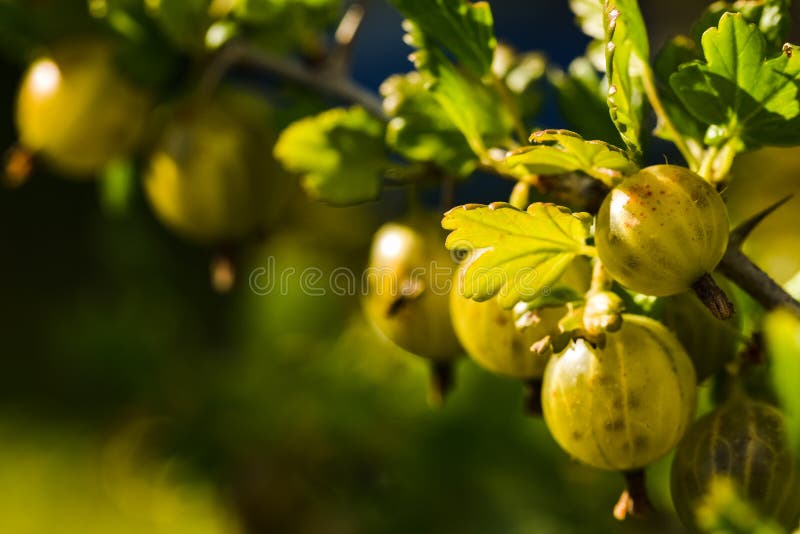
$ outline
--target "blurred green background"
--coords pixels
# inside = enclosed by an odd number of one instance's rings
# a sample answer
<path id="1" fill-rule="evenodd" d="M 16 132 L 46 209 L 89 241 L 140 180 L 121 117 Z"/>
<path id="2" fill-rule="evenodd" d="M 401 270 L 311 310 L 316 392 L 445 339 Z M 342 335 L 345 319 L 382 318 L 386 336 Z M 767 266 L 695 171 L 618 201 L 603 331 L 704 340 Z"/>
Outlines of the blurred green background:
<path id="1" fill-rule="evenodd" d="M 646 521 L 615 522 L 610 511 L 623 487 L 621 476 L 578 465 L 557 448 L 541 420 L 523 416 L 520 384 L 487 374 L 467 360 L 458 365 L 458 389 L 441 409 L 426 405 L 426 363 L 389 345 L 364 322 L 357 297 L 304 295 L 294 277 L 286 294 L 258 295 L 247 286 L 248 274 L 274 256 L 277 269 L 317 267 L 327 274 L 336 267 L 363 268 L 372 233 L 388 215 L 402 212 L 403 194 L 388 192 L 379 203 L 353 208 L 325 207 L 296 196 L 280 226 L 260 245 L 240 258 L 237 284 L 229 295 L 217 295 L 209 284 L 208 264 L 213 252 L 184 243 L 156 222 L 137 186 L 122 213 L 107 209 L 100 184 L 67 182 L 41 169 L 21 188 L 0 190 L 0 498 L 0 533 L 291 533 L 422 532 L 499 533 L 682 531 L 671 513 L 667 485 L 669 458 L 650 469 L 650 486 L 661 513 Z M 564 1 L 493 1 L 498 33 L 522 48 L 542 48 L 563 66 L 586 45 Z M 409 70 L 397 13 L 376 0 L 355 53 L 356 77 L 373 87 L 392 72 Z M 651 2 L 642 3 L 655 41 L 684 29 L 704 6 L 702 2 Z M 7 58 L 0 67 L 0 147 L 14 144 L 13 102 L 23 66 Z M 757 242 L 776 238 L 781 244 L 761 252 L 765 258 L 786 255 L 775 267 L 784 278 L 797 270 L 797 234 L 777 228 Z M 484 177 L 459 193 L 459 200 L 486 203 L 508 194 L 509 185 Z M 560 125 L 552 98 L 543 114 L 548 126 Z M 739 218 L 764 206 L 740 201 Z M 786 175 L 795 176 L 800 164 L 787 164 Z M 73 10 L 87 9 L 85 2 L 67 2 Z"/>

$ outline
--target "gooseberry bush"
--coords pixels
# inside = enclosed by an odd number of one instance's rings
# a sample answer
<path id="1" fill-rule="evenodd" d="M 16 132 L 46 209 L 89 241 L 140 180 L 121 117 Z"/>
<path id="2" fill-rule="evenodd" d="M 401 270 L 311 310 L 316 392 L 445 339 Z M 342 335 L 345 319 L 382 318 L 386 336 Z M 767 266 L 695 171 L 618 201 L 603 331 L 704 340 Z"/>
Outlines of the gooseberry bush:
<path id="1" fill-rule="evenodd" d="M 444 210 L 433 214 L 409 202 L 409 214 L 376 230 L 369 267 L 387 276 L 370 277 L 363 309 L 374 326 L 396 345 L 431 362 L 431 400 L 439 403 L 454 384 L 454 365 L 464 352 L 485 370 L 523 382 L 528 413 L 542 416 L 555 441 L 573 458 L 596 468 L 621 472 L 628 486 L 613 511 L 618 518 L 651 512 L 644 477 L 648 465 L 675 450 L 671 487 L 676 510 L 688 529 L 719 532 L 790 531 L 800 528 L 800 303 L 741 251 L 748 234 L 786 200 L 777 198 L 746 222 L 731 229 L 725 195 L 738 155 L 764 147 L 800 145 L 800 49 L 786 41 L 790 24 L 788 0 L 745 0 L 712 3 L 689 30 L 653 52 L 637 0 L 570 0 L 579 26 L 594 41 L 564 72 L 537 51 L 517 52 L 495 35 L 490 3 L 461 0 L 389 0 L 402 14 L 413 70 L 386 78 L 377 95 L 348 78 L 348 57 L 365 8 L 356 1 L 344 13 L 336 0 L 160 1 L 109 0 L 89 3 L 87 19 L 63 27 L 81 27 L 93 36 L 75 40 L 59 29 L 29 25 L 28 10 L 58 9 L 55 2 L 2 2 L 3 46 L 28 65 L 16 102 L 19 145 L 7 153 L 6 182 L 20 185 L 38 161 L 68 177 L 93 178 L 124 194 L 139 169 L 155 217 L 177 235 L 219 252 L 250 243 L 277 224 L 295 181 L 312 200 L 340 206 L 374 201 L 386 187 L 404 187 L 412 199 L 424 188 L 440 188 Z M 458 184 L 490 174 L 509 180 L 509 196 L 488 204 L 448 205 Z M 539 128 L 536 117 L 546 92 L 553 92 L 572 130 Z M 278 90 L 259 93 L 230 81 L 248 69 L 269 75 Z M 654 137 L 675 145 L 674 161 L 662 162 L 648 150 Z M 428 265 L 451 266 L 452 290 L 441 293 Z M 231 261 L 216 261 L 214 284 L 223 291 L 232 284 Z M 340 19 L 331 47 L 319 37 Z"/>

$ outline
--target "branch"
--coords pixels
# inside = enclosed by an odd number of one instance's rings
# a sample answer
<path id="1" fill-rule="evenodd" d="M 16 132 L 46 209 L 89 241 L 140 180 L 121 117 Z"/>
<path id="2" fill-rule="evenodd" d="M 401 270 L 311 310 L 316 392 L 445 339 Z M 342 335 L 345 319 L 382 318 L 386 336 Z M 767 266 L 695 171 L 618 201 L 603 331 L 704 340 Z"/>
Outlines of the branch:
<path id="1" fill-rule="evenodd" d="M 283 79 L 307 86 L 336 99 L 361 105 L 365 109 L 373 115 L 383 120 L 386 118 L 380 98 L 373 92 L 340 73 L 336 75 L 327 69 L 315 70 L 298 61 L 274 54 L 268 51 L 254 48 L 239 40 L 232 40 L 219 51 L 216 59 L 214 60 L 201 90 L 209 91 L 216 87 L 229 69 L 236 65 L 246 65 Z"/>
<path id="2" fill-rule="evenodd" d="M 334 37 L 335 45 L 328 56 L 327 61 L 327 67 L 333 72 L 340 74 L 345 74 L 349 72 L 355 40 L 362 25 L 366 12 L 366 2 L 357 2 L 350 5 L 341 20 L 335 32 Z"/>
<path id="3" fill-rule="evenodd" d="M 740 250 L 745 239 L 755 228 L 762 221 L 770 214 L 788 201 L 791 196 L 780 200 L 741 224 L 731 232 L 727 250 L 717 269 L 750 295 L 766 309 L 770 310 L 784 305 L 800 316 L 800 303 L 787 292 L 766 273 L 756 265 Z"/>

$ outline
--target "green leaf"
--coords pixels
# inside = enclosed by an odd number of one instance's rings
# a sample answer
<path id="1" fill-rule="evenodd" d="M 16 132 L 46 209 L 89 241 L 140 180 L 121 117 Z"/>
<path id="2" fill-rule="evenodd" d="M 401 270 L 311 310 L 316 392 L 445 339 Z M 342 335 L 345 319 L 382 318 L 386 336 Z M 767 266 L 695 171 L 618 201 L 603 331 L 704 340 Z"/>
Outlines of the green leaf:
<path id="1" fill-rule="evenodd" d="M 404 75 L 395 75 L 387 79 L 379 88 L 384 100 L 384 109 L 390 118 L 386 130 L 386 144 L 399 154 L 412 161 L 421 162 L 432 162 L 452 174 L 463 176 L 470 174 L 476 167 L 477 162 L 471 149 L 464 136 L 437 101 L 433 94 L 426 89 L 423 77 L 417 71 Z"/>
<path id="2" fill-rule="evenodd" d="M 624 141 L 633 154 L 639 159 L 642 152 L 642 133 L 645 109 L 645 101 L 642 80 L 642 73 L 649 60 L 649 45 L 645 26 L 636 0 L 607 0 L 604 9 L 605 38 L 606 46 L 606 68 L 610 82 L 607 101 L 611 117 Z"/>
<path id="3" fill-rule="evenodd" d="M 508 46 L 502 44 L 497 47 L 492 69 L 496 77 L 505 87 L 505 91 L 514 101 L 514 105 L 523 122 L 531 121 L 540 110 L 543 99 L 542 89 L 539 82 L 543 79 L 547 69 L 547 58 L 541 52 L 529 52 L 518 54 Z"/>
<path id="4" fill-rule="evenodd" d="M 590 253 L 586 243 L 589 233 L 590 216 L 586 214 L 573 214 L 565 208 L 545 203 L 532 203 L 526 211 L 521 211 L 506 203 L 497 203 L 487 206 L 471 204 L 455 208 L 446 213 L 442 222 L 443 228 L 454 231 L 447 238 L 446 245 L 448 249 L 473 251 L 476 256 L 464 273 L 460 288 L 465 297 L 481 301 L 496 295 L 501 306 L 509 308 L 521 300 L 533 300 L 544 287 L 552 287 L 577 255 Z"/>
<path id="5" fill-rule="evenodd" d="M 556 88 L 560 111 L 570 126 L 574 129 L 583 133 L 587 138 L 598 139 L 614 144 L 620 145 L 623 143 L 616 128 L 610 118 L 606 100 L 607 86 L 600 78 L 590 60 L 585 57 L 578 57 L 570 64 L 566 73 L 556 69 L 551 69 L 548 75 L 550 83 Z"/>
<path id="6" fill-rule="evenodd" d="M 698 45 L 700 44 L 702 35 L 707 29 L 718 26 L 721 17 L 725 12 L 741 13 L 745 20 L 756 25 L 767 40 L 769 47 L 776 50 L 780 48 L 788 37 L 791 23 L 790 0 L 740 0 L 733 2 L 717 1 L 710 5 L 692 27 L 692 35 Z"/>
<path id="7" fill-rule="evenodd" d="M 702 532 L 733 534 L 780 534 L 786 532 L 774 519 L 760 514 L 740 492 L 740 485 L 730 478 L 723 476 L 718 476 L 711 479 L 707 496 L 695 505 L 695 513 L 697 524 Z"/>
<path id="8" fill-rule="evenodd" d="M 770 313 L 765 319 L 764 329 L 770 361 L 770 369 L 775 390 L 778 395 L 787 417 L 788 432 L 796 453 L 800 458 L 800 390 L 797 386 L 797 380 L 800 375 L 800 319 L 787 310 L 778 310 Z"/>
<path id="9" fill-rule="evenodd" d="M 448 58 L 442 50 L 431 46 L 426 35 L 413 23 L 406 21 L 407 43 L 420 48 L 412 57 L 418 70 L 423 77 L 425 85 L 444 112 L 462 133 L 474 153 L 481 159 L 486 156 L 488 146 L 505 143 L 513 126 L 512 120 L 498 93 L 493 85 L 489 85 L 467 72 L 459 70 Z"/>
<path id="10" fill-rule="evenodd" d="M 284 130 L 275 145 L 274 154 L 286 169 L 302 176 L 301 184 L 308 195 L 321 201 L 341 205 L 356 203 L 374 199 L 378 196 L 382 183 L 382 173 L 388 165 L 385 152 L 383 123 L 370 115 L 362 108 L 357 106 L 347 109 L 337 108 L 295 122 Z"/>
<path id="11" fill-rule="evenodd" d="M 714 133 L 718 143 L 742 141 L 744 148 L 754 148 L 763 145 L 787 145 L 800 144 L 800 95 L 797 90 L 800 77 L 800 56 L 796 47 L 788 45 L 778 57 L 764 60 L 767 55 L 765 39 L 756 26 L 747 23 L 741 14 L 729 14 L 722 15 L 718 28 L 707 29 L 702 38 L 705 63 L 699 61 L 686 65 L 670 77 L 670 84 L 688 110 Z"/>
<path id="12" fill-rule="evenodd" d="M 570 8 L 576 16 L 576 20 L 585 34 L 595 39 L 603 40 L 605 37 L 603 0 L 569 0 L 569 4 Z"/>
<path id="13" fill-rule="evenodd" d="M 496 42 L 493 25 L 493 18 L 488 2 L 478 2 L 474 3 L 464 0 L 389 0 L 408 19 L 414 23 L 429 41 L 429 46 L 439 48 L 445 51 L 470 70 L 474 75 L 481 77 L 489 73 L 493 59 Z"/>
<path id="14" fill-rule="evenodd" d="M 552 175 L 580 171 L 601 181 L 611 187 L 615 186 L 624 176 L 632 174 L 637 171 L 637 166 L 623 150 L 602 141 L 586 141 L 578 134 L 565 130 L 543 130 L 532 133 L 530 140 L 535 146 L 521 148 L 514 151 L 506 158 L 506 162 L 511 168 L 522 164 L 530 174 Z"/>

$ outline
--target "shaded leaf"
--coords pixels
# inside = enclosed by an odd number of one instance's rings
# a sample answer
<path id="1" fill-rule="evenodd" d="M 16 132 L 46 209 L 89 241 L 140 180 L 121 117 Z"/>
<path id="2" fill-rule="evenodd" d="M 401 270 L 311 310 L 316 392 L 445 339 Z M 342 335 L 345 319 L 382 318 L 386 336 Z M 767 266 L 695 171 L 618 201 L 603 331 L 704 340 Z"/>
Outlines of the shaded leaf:
<path id="1" fill-rule="evenodd" d="M 523 165 L 529 173 L 536 174 L 549 175 L 580 171 L 599 180 L 613 188 L 624 176 L 634 173 L 638 168 L 623 150 L 602 141 L 587 141 L 577 134 L 566 130 L 542 130 L 532 134 L 530 140 L 535 146 L 521 148 L 514 151 L 506 158 L 506 163 L 511 167 Z"/>
<path id="2" fill-rule="evenodd" d="M 418 26 L 419 30 L 429 41 L 429 46 L 439 48 L 448 53 L 477 76 L 481 77 L 488 73 L 492 63 L 496 41 L 494 36 L 493 19 L 490 7 L 486 1 L 473 3 L 465 0 L 391 0 L 392 4 L 408 19 Z"/>
<path id="3" fill-rule="evenodd" d="M 672 124 L 684 138 L 691 147 L 695 147 L 697 157 L 702 149 L 702 143 L 705 131 L 704 125 L 689 113 L 669 83 L 670 76 L 679 69 L 681 65 L 700 59 L 700 51 L 693 41 L 685 36 L 676 36 L 667 42 L 659 52 L 654 62 L 654 73 L 659 86 L 662 103 L 671 120 Z M 672 140 L 671 136 L 660 119 L 653 133 L 663 139 Z"/>
<path id="4" fill-rule="evenodd" d="M 337 108 L 296 121 L 284 130 L 275 145 L 274 154 L 287 170 L 302 175 L 301 183 L 307 194 L 313 198 L 335 204 L 352 204 L 377 198 L 382 184 L 382 174 L 387 165 L 384 141 L 384 125 L 358 106 L 348 109 Z"/>
<path id="5" fill-rule="evenodd" d="M 800 78 L 800 54 L 796 53 L 796 47 L 789 45 L 776 57 L 767 60 L 766 40 L 756 26 L 747 23 L 740 14 L 724 14 L 718 26 L 705 32 L 702 39 L 705 63 L 699 61 L 686 65 L 670 77 L 670 84 L 688 110 L 699 120 L 710 127 L 718 144 L 740 140 L 746 149 L 763 145 L 790 145 L 800 143 L 800 97 L 798 86 Z"/>
<path id="6" fill-rule="evenodd" d="M 431 45 L 427 35 L 422 32 L 414 23 L 406 20 L 407 42 L 419 50 L 411 56 L 416 66 L 425 81 L 425 86 L 432 94 L 445 113 L 463 134 L 475 154 L 480 158 L 486 157 L 487 146 L 502 144 L 508 137 L 513 125 L 512 119 L 495 88 L 472 75 L 457 68 L 441 49 Z"/>
<path id="7" fill-rule="evenodd" d="M 437 101 L 433 94 L 426 89 L 423 77 L 417 71 L 404 75 L 395 75 L 384 81 L 380 88 L 386 114 L 390 117 L 386 131 L 386 140 L 388 145 L 399 154 L 412 161 L 421 162 L 432 162 L 450 173 L 457 175 L 467 175 L 473 171 L 477 163 L 474 155 L 464 136 Z"/>
<path id="8" fill-rule="evenodd" d="M 552 204 L 534 203 L 524 212 L 508 204 L 497 203 L 488 206 L 470 205 L 458 207 L 446 213 L 442 222 L 443 228 L 454 231 L 447 238 L 446 245 L 448 249 L 473 251 L 476 257 L 463 272 L 460 289 L 465 297 L 481 301 L 497 295 L 501 307 L 510 308 L 519 301 L 535 298 L 542 288 L 553 286 L 576 255 L 590 253 L 586 243 L 589 233 L 588 225 L 590 217 L 586 214 L 573 214 L 568 210 Z"/>
<path id="9" fill-rule="evenodd" d="M 606 51 L 606 68 L 610 82 L 607 101 L 611 117 L 625 143 L 638 159 L 642 152 L 642 132 L 644 117 L 644 92 L 641 78 L 644 66 L 649 60 L 649 45 L 645 26 L 636 0 L 606 0 L 604 15 Z"/>
<path id="10" fill-rule="evenodd" d="M 589 59 L 585 57 L 579 57 L 571 62 L 566 73 L 556 69 L 551 69 L 548 75 L 550 83 L 557 89 L 559 109 L 566 120 L 575 130 L 580 132 L 588 138 L 602 140 L 613 144 L 622 145 L 622 140 L 615 126 L 610 117 L 607 104 L 607 81 L 601 79 Z"/>
<path id="11" fill-rule="evenodd" d="M 700 45 L 702 35 L 707 29 L 718 26 L 720 20 L 723 14 L 727 12 L 739 13 L 749 22 L 755 24 L 766 39 L 770 47 L 777 50 L 787 40 L 791 23 L 790 0 L 740 0 L 733 2 L 717 1 L 708 6 L 698 20 L 692 27 L 692 35 L 696 43 Z"/>

